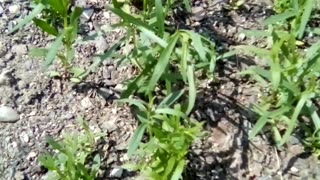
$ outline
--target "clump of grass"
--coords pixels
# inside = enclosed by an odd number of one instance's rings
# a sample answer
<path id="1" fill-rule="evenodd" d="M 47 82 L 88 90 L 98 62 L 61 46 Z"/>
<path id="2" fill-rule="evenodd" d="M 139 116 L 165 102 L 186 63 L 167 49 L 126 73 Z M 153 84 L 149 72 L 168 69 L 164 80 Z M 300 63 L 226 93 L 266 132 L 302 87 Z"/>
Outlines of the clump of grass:
<path id="1" fill-rule="evenodd" d="M 250 138 L 256 136 L 267 124 L 272 131 L 276 145 L 279 147 L 286 143 L 296 127 L 305 127 L 308 123 L 298 119 L 303 116 L 308 117 L 312 123 L 309 130 L 314 131 L 313 136 L 319 138 L 320 119 L 317 113 L 315 101 L 319 96 L 319 76 L 318 72 L 320 67 L 319 61 L 320 53 L 320 44 L 316 43 L 304 51 L 299 50 L 301 43 L 298 39 L 303 37 L 312 9 L 312 0 L 304 1 L 303 6 L 295 6 L 284 13 L 270 17 L 264 23 L 270 27 L 267 31 L 252 34 L 261 35 L 268 39 L 271 44 L 267 45 L 271 49 L 264 49 L 251 46 L 243 46 L 239 47 L 264 59 L 268 62 L 268 68 L 264 69 L 259 67 L 253 67 L 248 70 L 240 73 L 243 74 L 249 74 L 265 88 L 265 92 L 260 100 L 259 104 L 255 105 L 253 109 L 260 116 L 251 133 Z M 283 23 L 289 27 L 287 31 L 278 28 L 277 23 Z"/>
<path id="2" fill-rule="evenodd" d="M 62 141 L 56 141 L 50 137 L 48 140 L 49 146 L 56 152 L 52 155 L 47 153 L 40 156 L 39 159 L 40 164 L 46 168 L 47 168 L 48 172 L 46 176 L 46 180 L 56 180 L 60 179 L 69 180 L 93 180 L 97 178 L 98 172 L 100 168 L 100 158 L 99 154 L 95 155 L 92 159 L 89 159 L 95 149 L 95 140 L 103 135 L 100 133 L 92 133 L 87 125 L 82 118 L 78 117 L 78 121 L 85 133 L 64 133 Z M 89 164 L 89 160 L 91 161 Z"/>

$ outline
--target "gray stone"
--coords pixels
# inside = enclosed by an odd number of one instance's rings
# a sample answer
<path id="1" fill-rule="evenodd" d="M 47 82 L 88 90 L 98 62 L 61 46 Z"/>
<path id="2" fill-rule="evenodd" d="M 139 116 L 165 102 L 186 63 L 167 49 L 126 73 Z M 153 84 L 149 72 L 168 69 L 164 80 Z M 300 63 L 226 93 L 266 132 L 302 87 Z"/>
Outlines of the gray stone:
<path id="1" fill-rule="evenodd" d="M 192 7 L 192 19 L 196 21 L 200 21 L 204 19 L 206 15 L 205 12 L 204 8 L 201 6 L 195 6 L 197 7 Z"/>
<path id="2" fill-rule="evenodd" d="M 99 36 L 95 42 L 95 45 L 97 49 L 97 53 L 99 54 L 104 53 L 104 52 L 108 47 L 108 45 L 104 37 L 103 36 Z"/>
<path id="3" fill-rule="evenodd" d="M 18 55 L 23 55 L 27 54 L 27 46 L 23 44 L 18 44 L 20 45 L 15 45 L 11 48 L 12 52 L 16 53 Z"/>
<path id="4" fill-rule="evenodd" d="M 15 5 L 10 5 L 9 8 L 8 7 L 10 13 L 13 14 L 19 14 L 20 8 L 21 7 L 17 4 L 13 4 Z"/>
<path id="5" fill-rule="evenodd" d="M 7 49 L 4 43 L 2 42 L 0 42 L 0 58 L 4 56 L 6 54 L 7 50 Z M 1 5 L 0 7 L 0 13 L 1 11 Z M 1 16 L 1 12 L 0 14 Z"/>
<path id="6" fill-rule="evenodd" d="M 82 17 L 87 20 L 91 20 L 90 19 L 93 14 L 94 10 L 92 9 L 84 9 L 83 14 L 82 12 Z"/>
<path id="7" fill-rule="evenodd" d="M 82 102 L 80 102 L 82 107 L 86 109 L 87 109 L 93 106 L 93 105 L 89 97 L 85 97 L 85 98 L 80 101 Z"/>
<path id="8" fill-rule="evenodd" d="M 0 6 L 0 17 L 3 13 L 3 8 L 4 7 Z"/>
<path id="9" fill-rule="evenodd" d="M 110 177 L 119 178 L 121 178 L 123 173 L 123 169 L 121 167 L 117 167 L 113 169 L 112 169 L 110 173 Z"/>
<path id="10" fill-rule="evenodd" d="M 9 70 L 5 70 L 1 72 L 0 77 L 0 86 L 9 85 L 12 80 L 13 80 L 13 76 L 11 75 L 11 71 Z"/>
<path id="11" fill-rule="evenodd" d="M 3 106 L 1 107 L 0 108 L 0 122 L 6 122 L 13 123 L 19 120 L 20 118 L 19 114 L 13 109 L 11 107 Z"/>

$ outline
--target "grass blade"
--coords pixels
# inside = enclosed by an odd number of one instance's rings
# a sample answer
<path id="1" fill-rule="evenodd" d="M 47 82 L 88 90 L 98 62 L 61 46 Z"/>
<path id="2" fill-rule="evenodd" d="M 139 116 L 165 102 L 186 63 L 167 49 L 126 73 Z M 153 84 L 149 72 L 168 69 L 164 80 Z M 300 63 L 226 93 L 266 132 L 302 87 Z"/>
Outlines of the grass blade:
<path id="1" fill-rule="evenodd" d="M 173 51 L 179 36 L 178 36 L 179 34 L 177 33 L 175 34 L 174 34 L 170 41 L 168 46 L 163 50 L 156 65 L 154 69 L 154 71 L 150 79 L 148 86 L 148 90 L 151 91 L 153 90 L 161 76 L 165 70 L 169 62 L 170 58 L 171 55 Z"/>
<path id="2" fill-rule="evenodd" d="M 164 33 L 164 15 L 163 11 L 162 0 L 155 0 L 155 11 L 157 19 L 157 20 L 156 24 L 157 22 L 158 32 L 161 37 L 162 37 Z"/>
<path id="3" fill-rule="evenodd" d="M 178 90 L 180 91 L 176 91 L 171 93 L 166 97 L 162 100 L 158 106 L 159 108 L 168 107 L 172 105 L 174 103 L 183 95 L 184 91 L 185 90 Z"/>
<path id="4" fill-rule="evenodd" d="M 132 138 L 129 143 L 128 148 L 127 154 L 129 158 L 131 157 L 134 152 L 139 146 L 144 133 L 147 126 L 147 124 L 141 124 L 135 132 L 132 137 Z"/>
<path id="5" fill-rule="evenodd" d="M 171 180 L 179 180 L 181 177 L 181 175 L 184 169 L 185 165 L 185 160 L 181 159 L 176 167 L 174 172 L 171 178 Z"/>
<path id="6" fill-rule="evenodd" d="M 201 41 L 201 39 L 200 35 L 192 32 L 189 32 L 189 34 L 192 40 L 193 46 L 198 54 L 201 60 L 205 60 L 206 58 L 206 54 L 204 50 L 205 49 Z"/>
<path id="7" fill-rule="evenodd" d="M 187 75 L 188 77 L 189 91 L 188 106 L 186 112 L 187 115 L 190 114 L 195 104 L 196 98 L 196 93 L 197 95 L 196 88 L 196 87 L 194 79 L 194 68 L 191 64 L 189 67 L 188 65 L 188 70 Z"/>
<path id="8" fill-rule="evenodd" d="M 159 37 L 152 31 L 142 26 L 138 26 L 137 28 L 148 37 L 152 40 L 157 43 L 164 48 L 168 45 L 166 41 L 165 41 Z"/>
<path id="9" fill-rule="evenodd" d="M 48 68 L 52 63 L 56 56 L 57 52 L 59 48 L 62 43 L 62 41 L 64 37 L 65 31 L 62 31 L 62 32 L 56 39 L 49 50 L 45 59 L 45 68 Z"/>
<path id="10" fill-rule="evenodd" d="M 182 112 L 174 109 L 168 108 L 159 108 L 161 109 L 156 109 L 155 112 L 157 114 L 164 114 L 171 115 L 184 118 L 187 118 L 186 114 L 185 114 Z"/>
<path id="11" fill-rule="evenodd" d="M 309 92 L 305 92 L 301 97 L 295 109 L 290 121 L 290 125 L 289 123 L 286 131 L 282 138 L 282 139 L 279 144 L 279 146 L 281 146 L 285 143 L 286 143 L 293 131 L 296 125 L 297 120 L 300 113 L 302 109 L 306 103 L 312 95 L 313 94 L 309 94 Z"/>
<path id="12" fill-rule="evenodd" d="M 307 0 L 304 5 L 304 9 L 303 13 L 301 17 L 301 21 L 298 32 L 298 37 L 301 38 L 303 37 L 305 30 L 305 29 L 310 18 L 310 14 L 311 15 L 314 4 L 314 0 Z"/>
<path id="13" fill-rule="evenodd" d="M 286 12 L 272 16 L 266 19 L 263 23 L 263 25 L 266 25 L 264 26 L 277 23 L 282 22 L 286 20 L 291 17 L 295 16 L 298 13 L 295 11 L 291 10 L 287 10 Z"/>
<path id="14" fill-rule="evenodd" d="M 39 3 L 32 11 L 30 14 L 23 19 L 19 21 L 17 25 L 11 29 L 9 29 L 9 34 L 10 34 L 23 26 L 32 21 L 32 19 L 36 17 L 37 15 L 41 13 L 45 6 L 43 4 Z"/>

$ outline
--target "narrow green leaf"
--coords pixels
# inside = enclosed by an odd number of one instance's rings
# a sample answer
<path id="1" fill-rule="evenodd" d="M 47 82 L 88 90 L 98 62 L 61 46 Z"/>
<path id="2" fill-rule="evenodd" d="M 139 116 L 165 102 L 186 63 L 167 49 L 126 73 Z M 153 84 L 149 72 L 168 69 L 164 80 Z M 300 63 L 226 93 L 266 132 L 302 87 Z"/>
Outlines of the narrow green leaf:
<path id="1" fill-rule="evenodd" d="M 148 85 L 148 90 L 151 91 L 152 91 L 160 78 L 165 70 L 168 64 L 172 53 L 174 49 L 179 36 L 177 35 L 179 35 L 177 32 L 176 35 L 175 33 L 171 39 L 170 38 L 169 44 L 162 52 L 156 65 L 154 69 L 154 71 Z"/>
<path id="2" fill-rule="evenodd" d="M 260 117 L 254 126 L 252 130 L 249 135 L 249 139 L 252 140 L 262 129 L 266 124 L 268 120 L 268 114 L 270 113 L 266 112 L 265 112 L 263 116 Z"/>
<path id="3" fill-rule="evenodd" d="M 188 76 L 189 93 L 188 102 L 188 106 L 186 112 L 186 113 L 188 116 L 191 112 L 195 104 L 197 92 L 196 91 L 196 87 L 194 79 L 194 67 L 191 65 L 189 65 L 188 68 L 187 76 Z"/>
<path id="4" fill-rule="evenodd" d="M 305 30 L 306 27 L 311 15 L 314 4 L 314 0 L 306 0 L 305 4 L 304 5 L 304 9 L 301 19 L 301 21 L 298 32 L 299 33 L 298 36 L 300 39 L 303 37 Z"/>
<path id="5" fill-rule="evenodd" d="M 135 132 L 132 137 L 129 143 L 128 148 L 127 154 L 129 158 L 131 157 L 134 152 L 139 146 L 144 133 L 147 126 L 147 124 L 141 124 Z"/>
<path id="6" fill-rule="evenodd" d="M 166 114 L 175 116 L 185 118 L 185 119 L 187 118 L 186 114 L 185 114 L 182 112 L 175 109 L 167 108 L 158 108 L 160 109 L 156 109 L 155 112 L 157 114 Z"/>
<path id="7" fill-rule="evenodd" d="M 158 106 L 159 108 L 168 107 L 169 107 L 179 99 L 183 94 L 185 90 L 183 89 L 184 90 L 179 90 L 171 93 L 162 100 Z"/>
<path id="8" fill-rule="evenodd" d="M 47 0 L 47 1 L 51 7 L 63 17 L 67 14 L 64 13 L 66 13 L 66 9 L 69 7 L 66 7 L 66 3 L 65 5 L 64 2 L 61 0 Z"/>
<path id="9" fill-rule="evenodd" d="M 298 13 L 295 11 L 291 10 L 287 10 L 286 12 L 279 14 L 271 16 L 264 21 L 263 24 L 264 25 L 274 24 L 277 23 L 282 22 L 296 15 Z"/>
<path id="10" fill-rule="evenodd" d="M 165 41 L 159 37 L 152 31 L 142 26 L 138 26 L 137 28 L 148 37 L 152 40 L 157 43 L 164 48 L 168 46 L 166 45 L 168 45 L 166 41 Z"/>
<path id="11" fill-rule="evenodd" d="M 83 9 L 79 7 L 75 7 L 75 8 L 72 12 L 70 18 L 70 24 L 78 23 L 77 22 L 78 18 L 80 17 L 83 12 Z"/>
<path id="12" fill-rule="evenodd" d="M 173 170 L 175 165 L 176 159 L 173 155 L 172 157 L 169 158 L 171 159 L 169 159 L 165 168 L 164 177 L 168 177 L 168 176 L 172 171 Z"/>
<path id="13" fill-rule="evenodd" d="M 126 98 L 124 99 L 120 99 L 115 102 L 122 103 L 127 103 L 131 105 L 134 105 L 139 108 L 139 110 L 143 111 L 147 111 L 146 107 L 145 106 L 146 103 L 141 100 L 138 100 Z"/>
<path id="14" fill-rule="evenodd" d="M 48 68 L 52 63 L 56 56 L 57 52 L 59 48 L 62 43 L 62 41 L 64 37 L 65 31 L 62 31 L 61 33 L 56 39 L 49 50 L 45 59 L 45 68 Z"/>
<path id="15" fill-rule="evenodd" d="M 51 35 L 56 36 L 58 35 L 58 32 L 55 27 L 52 27 L 51 25 L 44 21 L 40 19 L 34 18 L 33 21 L 35 24 L 37 26 L 43 30 L 41 31 L 43 31 Z"/>
<path id="16" fill-rule="evenodd" d="M 237 46 L 236 49 L 239 50 L 244 50 L 246 52 L 250 52 L 262 57 L 270 56 L 271 54 L 270 50 L 265 49 L 256 47 L 255 46 L 247 45 L 239 45 L 241 46 Z"/>
<path id="17" fill-rule="evenodd" d="M 183 0 L 183 3 L 188 13 L 189 12 L 190 14 L 191 10 L 191 1 L 189 0 Z"/>
<path id="18" fill-rule="evenodd" d="M 306 54 L 306 58 L 309 60 L 313 58 L 317 55 L 319 54 L 320 50 L 320 41 L 317 41 L 319 42 L 313 44 L 312 46 L 308 48 Z"/>
<path id="19" fill-rule="evenodd" d="M 91 177 L 94 177 L 92 178 L 96 177 L 96 175 L 98 172 L 100 168 L 101 164 L 101 159 L 99 154 L 96 154 L 94 158 L 93 157 L 93 162 L 91 170 Z"/>
<path id="20" fill-rule="evenodd" d="M 157 19 L 156 24 L 157 22 L 158 32 L 161 37 L 162 37 L 164 33 L 164 24 L 165 26 L 164 19 L 164 15 L 163 11 L 162 0 L 155 0 L 155 11 Z"/>
<path id="21" fill-rule="evenodd" d="M 152 30 L 152 28 L 148 25 L 142 21 L 136 18 L 131 15 L 126 13 L 120 9 L 111 8 L 109 7 L 108 9 L 123 19 L 125 22 L 134 24 L 135 25 L 139 27 L 140 26 L 144 27 L 150 30 Z"/>
<path id="22" fill-rule="evenodd" d="M 39 57 L 45 57 L 48 52 L 48 49 L 40 48 L 31 48 L 29 52 L 29 55 Z"/>
<path id="23" fill-rule="evenodd" d="M 176 167 L 174 172 L 171 178 L 171 180 L 179 180 L 181 178 L 182 174 L 182 173 L 184 170 L 185 164 L 185 160 L 183 159 L 181 159 Z"/>
<path id="24" fill-rule="evenodd" d="M 192 40 L 193 46 L 198 54 L 201 60 L 205 60 L 206 58 L 206 54 L 204 50 L 205 49 L 201 41 L 201 36 L 198 34 L 193 32 L 189 32 L 189 34 Z"/>
<path id="25" fill-rule="evenodd" d="M 295 109 L 290 121 L 290 125 L 289 123 L 286 131 L 282 138 L 282 139 L 279 144 L 279 146 L 281 146 L 285 143 L 286 143 L 293 131 L 297 123 L 296 124 L 299 115 L 302 109 L 306 103 L 312 95 L 307 92 L 305 92 L 301 97 Z"/>
<path id="26" fill-rule="evenodd" d="M 32 19 L 36 17 L 37 15 L 41 13 L 45 6 L 43 4 L 39 3 L 32 11 L 32 12 L 23 19 L 20 20 L 16 26 L 15 26 L 11 29 L 9 29 L 9 34 L 10 34 L 23 26 L 32 21 Z"/>

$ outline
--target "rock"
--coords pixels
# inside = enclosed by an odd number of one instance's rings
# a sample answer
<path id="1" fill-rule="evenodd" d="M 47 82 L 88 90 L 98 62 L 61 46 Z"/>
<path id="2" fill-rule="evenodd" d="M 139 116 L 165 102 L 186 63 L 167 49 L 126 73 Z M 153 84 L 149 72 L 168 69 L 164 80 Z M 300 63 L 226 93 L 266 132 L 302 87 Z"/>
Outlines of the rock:
<path id="1" fill-rule="evenodd" d="M 8 7 L 10 13 L 13 14 L 19 14 L 20 8 L 20 6 L 16 4 L 12 5 L 10 5 L 9 8 Z"/>
<path id="2" fill-rule="evenodd" d="M 0 75 L 0 86 L 9 85 L 10 85 L 10 84 L 13 80 L 13 76 L 11 74 L 11 70 L 4 70 Z"/>
<path id="3" fill-rule="evenodd" d="M 19 120 L 20 118 L 19 114 L 13 109 L 11 107 L 3 106 L 1 107 L 0 108 L 0 122 L 4 122 L 13 123 Z"/>
<path id="4" fill-rule="evenodd" d="M 86 10 L 85 8 L 82 14 L 82 17 L 87 20 L 91 20 L 90 19 L 93 14 L 94 10 L 90 8 L 86 8 Z"/>
<path id="5" fill-rule="evenodd" d="M 105 117 L 107 118 L 101 118 L 104 119 L 103 123 L 101 125 L 102 128 L 105 129 L 110 133 L 114 131 L 118 128 L 116 120 L 117 120 L 116 118 L 112 118 L 112 115 L 111 118 Z"/>
<path id="6" fill-rule="evenodd" d="M 24 180 L 25 178 L 24 174 L 20 171 L 19 171 L 15 173 L 14 178 L 16 180 Z"/>
<path id="7" fill-rule="evenodd" d="M 99 88 L 97 92 L 98 94 L 102 96 L 102 97 L 106 99 L 113 95 L 114 94 L 112 90 L 105 88 L 101 87 L 103 88 Z"/>
<path id="8" fill-rule="evenodd" d="M 104 53 L 104 52 L 108 47 L 108 45 L 104 37 L 103 36 L 99 36 L 97 39 L 96 41 L 95 39 L 95 46 L 97 49 L 97 53 L 100 54 Z"/>
<path id="9" fill-rule="evenodd" d="M 121 177 L 123 173 L 123 169 L 121 167 L 117 167 L 113 169 L 112 169 L 110 173 L 110 177 L 118 178 L 122 178 Z"/>
<path id="10" fill-rule="evenodd" d="M 23 131 L 20 135 L 20 138 L 22 142 L 27 143 L 29 142 L 29 137 L 27 133 Z"/>
<path id="11" fill-rule="evenodd" d="M 3 13 L 3 9 L 0 5 L 0 17 Z"/>
<path id="12" fill-rule="evenodd" d="M 200 21 L 204 19 L 206 15 L 205 12 L 204 8 L 201 6 L 195 6 L 197 7 L 192 7 L 192 19 L 196 21 Z"/>
<path id="13" fill-rule="evenodd" d="M 12 52 L 13 52 L 18 55 L 23 55 L 27 54 L 27 46 L 23 44 L 18 44 L 20 45 L 15 45 L 11 48 Z"/>
<path id="14" fill-rule="evenodd" d="M 6 45 L 5 47 L 4 43 L 0 42 L 0 58 L 4 56 L 6 54 L 7 50 Z M 1 5 L 0 7 L 0 16 L 1 14 Z"/>
<path id="15" fill-rule="evenodd" d="M 73 118 L 75 116 L 71 113 L 67 112 L 64 116 L 64 119 L 69 120 Z"/>
<path id="16" fill-rule="evenodd" d="M 82 102 L 80 102 L 82 107 L 86 109 L 87 109 L 93 106 L 93 105 L 89 97 L 85 97 L 85 98 L 80 101 Z"/>

